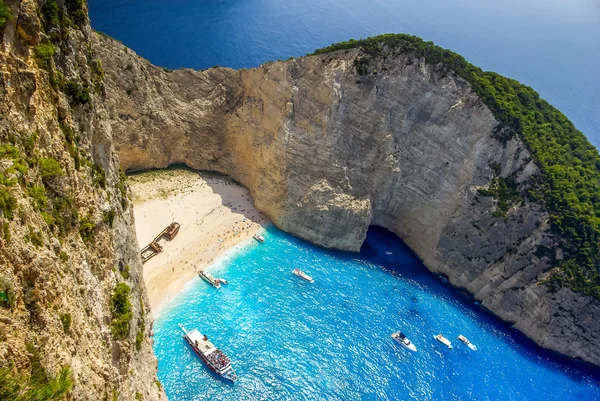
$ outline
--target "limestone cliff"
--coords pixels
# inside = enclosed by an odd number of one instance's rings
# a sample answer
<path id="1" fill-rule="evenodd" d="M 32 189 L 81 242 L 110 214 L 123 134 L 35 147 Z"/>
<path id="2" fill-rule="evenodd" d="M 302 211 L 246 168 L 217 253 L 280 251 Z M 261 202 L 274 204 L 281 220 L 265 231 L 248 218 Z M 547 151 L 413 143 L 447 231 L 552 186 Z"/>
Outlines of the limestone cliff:
<path id="1" fill-rule="evenodd" d="M 142 268 L 132 222 L 133 216 L 118 158 L 114 150 L 109 116 L 103 105 L 103 72 L 90 42 L 91 34 L 83 1 L 6 1 L 12 16 L 0 29 L 0 218 L 2 232 L 0 245 L 0 398 L 13 399 L 142 400 L 166 399 L 156 376 L 157 367 L 150 339 L 152 321 L 142 276 Z M 114 295 L 119 282 L 124 290 L 119 306 Z M 59 384 L 52 380 L 65 374 Z M 49 391 L 49 382 L 56 386 Z"/>
<path id="2" fill-rule="evenodd" d="M 509 135 L 466 81 L 442 66 L 430 64 L 411 53 L 398 53 L 371 63 L 369 75 L 357 73 L 362 50 L 356 49 L 271 63 L 247 71 L 215 68 L 204 71 L 183 70 L 169 71 L 154 67 L 114 40 L 94 34 L 93 45 L 105 67 L 106 102 L 115 146 L 124 169 L 145 169 L 183 163 L 195 169 L 210 170 L 226 173 L 249 188 L 257 207 L 269 216 L 279 228 L 322 246 L 357 252 L 364 240 L 369 225 L 377 225 L 396 233 L 417 253 L 431 271 L 447 275 L 452 284 L 467 290 L 484 306 L 545 348 L 600 365 L 600 303 L 594 298 L 563 288 L 555 291 L 540 283 L 551 268 L 551 258 L 535 250 L 552 248 L 557 240 L 551 232 L 546 210 L 522 196 L 507 206 L 489 194 L 502 178 L 514 182 L 517 194 L 525 194 L 539 170 L 527 149 L 517 136 Z"/>

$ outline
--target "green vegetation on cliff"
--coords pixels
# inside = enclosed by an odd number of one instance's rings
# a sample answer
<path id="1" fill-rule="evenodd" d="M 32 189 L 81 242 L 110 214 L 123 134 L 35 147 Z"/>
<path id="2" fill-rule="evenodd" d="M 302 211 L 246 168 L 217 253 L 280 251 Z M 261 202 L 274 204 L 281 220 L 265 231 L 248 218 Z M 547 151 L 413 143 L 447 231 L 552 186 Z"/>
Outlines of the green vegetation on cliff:
<path id="1" fill-rule="evenodd" d="M 118 283 L 111 298 L 111 306 L 112 316 L 111 329 L 113 336 L 116 340 L 122 340 L 128 337 L 130 327 L 130 323 L 133 316 L 132 307 L 130 300 L 130 287 L 124 283 Z"/>
<path id="2" fill-rule="evenodd" d="M 6 5 L 5 6 L 4 0 L 0 0 L 0 27 L 1 29 L 4 25 L 11 17 L 10 11 Z"/>
<path id="3" fill-rule="evenodd" d="M 414 36 L 402 34 L 388 34 L 360 40 L 352 40 L 317 50 L 314 54 L 321 54 L 360 47 L 362 53 L 354 62 L 357 72 L 364 76 L 378 73 L 372 66 L 373 62 L 404 53 L 413 54 L 426 60 L 429 64 L 452 70 L 468 82 L 501 124 L 524 141 L 532 153 L 542 173 L 529 194 L 531 199 L 541 202 L 549 212 L 553 230 L 561 239 L 565 258 L 561 261 L 555 261 L 556 267 L 550 281 L 554 285 L 562 285 L 600 299 L 600 156 L 597 150 L 573 124 L 558 110 L 541 98 L 537 92 L 513 79 L 507 78 L 493 72 L 484 71 L 466 61 L 462 56 Z M 496 186 L 499 191 L 503 189 L 499 181 Z"/>

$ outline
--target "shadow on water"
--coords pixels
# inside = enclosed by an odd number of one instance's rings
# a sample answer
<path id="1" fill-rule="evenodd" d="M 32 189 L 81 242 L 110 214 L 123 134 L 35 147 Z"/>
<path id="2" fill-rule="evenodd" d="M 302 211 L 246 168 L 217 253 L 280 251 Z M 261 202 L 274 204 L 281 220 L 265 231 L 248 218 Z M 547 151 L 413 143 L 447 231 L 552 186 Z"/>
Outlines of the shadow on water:
<path id="1" fill-rule="evenodd" d="M 510 337 L 518 347 L 522 347 L 523 353 L 527 358 L 536 363 L 544 362 L 561 365 L 565 373 L 572 379 L 577 381 L 582 380 L 582 374 L 591 376 L 600 384 L 600 369 L 589 364 L 560 355 L 539 346 L 522 333 L 502 321 L 486 309 L 478 305 L 472 296 L 468 294 L 463 290 L 448 284 L 446 278 L 441 278 L 430 272 L 423 264 L 415 253 L 395 234 L 383 228 L 372 226 L 368 230 L 367 238 L 360 251 L 361 257 L 370 262 L 384 267 L 384 269 L 399 275 L 431 289 L 438 293 L 458 302 L 465 308 L 474 313 L 481 322 Z M 412 296 L 412 300 L 416 307 L 409 310 L 407 316 L 418 313 L 418 296 Z"/>

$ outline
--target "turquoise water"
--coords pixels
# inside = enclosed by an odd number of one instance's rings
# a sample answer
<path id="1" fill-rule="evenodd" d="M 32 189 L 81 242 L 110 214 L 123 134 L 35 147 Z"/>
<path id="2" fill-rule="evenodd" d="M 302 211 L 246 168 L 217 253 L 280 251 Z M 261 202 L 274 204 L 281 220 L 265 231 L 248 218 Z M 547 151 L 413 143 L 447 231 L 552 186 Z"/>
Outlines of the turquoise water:
<path id="1" fill-rule="evenodd" d="M 391 32 L 411 33 L 456 51 L 481 68 L 495 71 L 531 86 L 547 100 L 568 116 L 596 146 L 600 146 L 600 81 L 597 77 L 600 66 L 600 2 L 596 0 L 169 0 L 89 0 L 90 16 L 93 27 L 115 37 L 155 64 L 171 68 L 185 67 L 203 69 L 218 65 L 236 68 L 257 66 L 266 61 L 304 55 L 334 42 Z"/>
<path id="2" fill-rule="evenodd" d="M 360 255 L 331 252 L 316 248 L 270 227 L 264 244 L 250 243 L 243 249 L 211 266 L 213 274 L 227 279 L 230 284 L 217 290 L 198 279 L 193 280 L 155 321 L 155 351 L 159 361 L 159 376 L 170 400 L 520 400 L 600 400 L 600 375 L 589 367 L 567 361 L 542 350 L 482 311 L 467 298 L 456 293 L 430 274 L 397 237 L 379 229 L 372 229 Z M 232 359 L 239 380 L 233 385 L 220 380 L 209 371 L 182 338 L 177 323 L 202 331 Z M 390 333 L 403 330 L 419 349 L 412 354 L 391 340 Z M 299 267 L 316 279 L 314 284 L 306 283 L 290 273 L 294 267 Z M 480 349 L 473 353 L 455 339 L 460 333 L 466 336 Z M 440 332 L 453 342 L 454 349 L 449 350 L 432 339 Z"/>

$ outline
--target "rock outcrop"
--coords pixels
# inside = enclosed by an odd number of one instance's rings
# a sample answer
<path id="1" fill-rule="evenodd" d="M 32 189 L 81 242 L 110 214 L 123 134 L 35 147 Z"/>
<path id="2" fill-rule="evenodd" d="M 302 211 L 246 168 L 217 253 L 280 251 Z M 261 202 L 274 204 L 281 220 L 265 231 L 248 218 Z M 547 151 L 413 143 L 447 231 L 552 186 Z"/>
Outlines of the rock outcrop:
<path id="1" fill-rule="evenodd" d="M 0 30 L 2 37 L 0 51 L 0 376 L 1 398 L 12 399 L 58 399 L 57 389 L 67 390 L 67 398 L 77 400 L 157 400 L 166 398 L 156 377 L 157 365 L 152 349 L 152 318 L 142 276 L 142 268 L 133 222 L 133 216 L 118 158 L 114 150 L 109 115 L 103 105 L 101 68 L 90 45 L 91 30 L 87 24 L 48 28 L 48 35 L 58 34 L 52 41 L 42 29 L 42 6 L 46 1 L 7 1 L 12 16 Z M 111 328 L 116 308 L 111 298 L 119 282 L 131 288 L 127 298 L 131 305 L 122 307 L 126 330 L 123 335 L 115 336 Z M 41 398 L 24 396 L 24 392 L 44 384 L 64 371 L 73 383 L 63 382 Z M 59 2 L 57 11 L 66 20 L 63 2 Z"/>
<path id="2" fill-rule="evenodd" d="M 539 250 L 550 249 L 557 242 L 550 231 L 548 215 L 541 206 L 522 197 L 505 210 L 493 196 L 482 196 L 498 178 L 515 181 L 519 193 L 524 194 L 539 171 L 528 150 L 517 136 L 509 136 L 464 79 L 406 52 L 374 62 L 372 75 L 357 74 L 354 63 L 362 50 L 356 49 L 271 63 L 247 71 L 215 68 L 204 71 L 183 70 L 171 71 L 156 68 L 114 40 L 94 34 L 93 45 L 105 67 L 106 102 L 115 146 L 123 168 L 131 170 L 163 167 L 180 162 L 197 169 L 226 173 L 249 188 L 256 205 L 281 229 L 321 246 L 358 252 L 370 225 L 377 225 L 396 233 L 416 252 L 431 271 L 446 275 L 452 284 L 468 291 L 485 307 L 545 348 L 600 365 L 600 302 L 565 288 L 554 291 L 541 283 L 550 268 L 550 258 Z"/>

